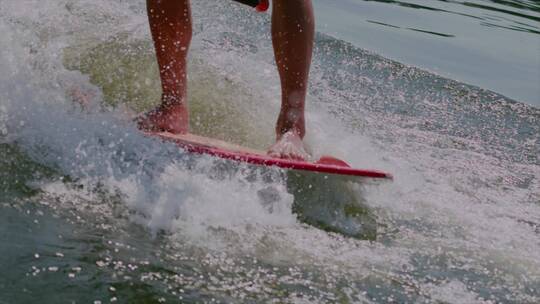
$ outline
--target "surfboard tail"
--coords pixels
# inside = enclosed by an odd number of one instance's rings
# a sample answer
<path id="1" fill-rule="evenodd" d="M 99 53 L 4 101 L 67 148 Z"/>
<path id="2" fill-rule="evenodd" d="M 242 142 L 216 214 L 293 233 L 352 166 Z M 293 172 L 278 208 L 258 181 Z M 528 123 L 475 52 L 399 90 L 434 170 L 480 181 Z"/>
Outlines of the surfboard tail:
<path id="1" fill-rule="evenodd" d="M 329 165 L 338 166 L 343 167 L 350 168 L 350 165 L 344 161 L 342 160 L 331 156 L 325 155 L 326 156 L 322 156 L 319 160 L 315 162 L 316 164 Z"/>

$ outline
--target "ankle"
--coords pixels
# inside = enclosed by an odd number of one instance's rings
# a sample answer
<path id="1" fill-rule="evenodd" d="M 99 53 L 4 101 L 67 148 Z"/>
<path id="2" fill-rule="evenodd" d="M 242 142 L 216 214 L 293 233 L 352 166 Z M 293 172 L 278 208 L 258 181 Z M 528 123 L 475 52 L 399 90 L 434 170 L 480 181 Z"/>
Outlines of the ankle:
<path id="1" fill-rule="evenodd" d="M 276 135 L 278 140 L 284 135 L 289 132 L 293 133 L 297 135 L 301 138 L 303 138 L 305 134 L 305 120 L 303 111 L 298 111 L 283 111 L 279 116 L 276 126 Z"/>
<path id="2" fill-rule="evenodd" d="M 177 94 L 164 93 L 162 94 L 161 103 L 161 107 L 165 108 L 186 107 L 187 105 L 184 97 L 180 96 Z"/>
<path id="3" fill-rule="evenodd" d="M 276 129 L 276 139 L 279 140 L 284 136 L 297 136 L 301 139 L 303 139 L 305 135 L 305 129 L 302 124 L 298 126 L 292 126 L 288 127 L 282 126 L 278 126 Z"/>

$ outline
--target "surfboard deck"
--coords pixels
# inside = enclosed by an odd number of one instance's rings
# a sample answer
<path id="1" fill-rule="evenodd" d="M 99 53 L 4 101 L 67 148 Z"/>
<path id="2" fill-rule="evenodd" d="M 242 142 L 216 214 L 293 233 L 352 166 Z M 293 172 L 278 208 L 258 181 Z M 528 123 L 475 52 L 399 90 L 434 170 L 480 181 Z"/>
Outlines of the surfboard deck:
<path id="1" fill-rule="evenodd" d="M 347 163 L 331 156 L 323 156 L 317 161 L 313 162 L 284 159 L 272 157 L 266 154 L 266 152 L 237 145 L 217 139 L 200 136 L 192 134 L 174 134 L 166 132 L 146 132 L 147 135 L 158 137 L 165 141 L 174 143 L 180 147 L 192 153 L 211 155 L 211 156 L 255 165 L 268 166 L 273 166 L 285 169 L 308 171 L 322 173 L 361 177 L 384 179 L 393 179 L 392 175 L 388 173 L 376 170 L 354 168 L 350 167 Z"/>

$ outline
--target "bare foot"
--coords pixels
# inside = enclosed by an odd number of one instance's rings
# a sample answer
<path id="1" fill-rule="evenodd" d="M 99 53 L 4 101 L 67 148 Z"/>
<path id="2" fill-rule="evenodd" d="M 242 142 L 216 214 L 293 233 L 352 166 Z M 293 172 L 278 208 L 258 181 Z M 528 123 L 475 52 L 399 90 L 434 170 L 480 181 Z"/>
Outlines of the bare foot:
<path id="1" fill-rule="evenodd" d="M 307 152 L 301 137 L 296 132 L 292 131 L 288 131 L 279 138 L 276 143 L 269 148 L 268 153 L 269 156 L 287 159 L 300 160 L 307 160 L 311 157 Z"/>
<path id="2" fill-rule="evenodd" d="M 189 132 L 189 115 L 187 107 L 182 104 L 177 105 L 161 105 L 156 108 L 137 117 L 135 120 L 139 129 L 151 132 L 169 132 L 175 134 L 183 134 Z"/>

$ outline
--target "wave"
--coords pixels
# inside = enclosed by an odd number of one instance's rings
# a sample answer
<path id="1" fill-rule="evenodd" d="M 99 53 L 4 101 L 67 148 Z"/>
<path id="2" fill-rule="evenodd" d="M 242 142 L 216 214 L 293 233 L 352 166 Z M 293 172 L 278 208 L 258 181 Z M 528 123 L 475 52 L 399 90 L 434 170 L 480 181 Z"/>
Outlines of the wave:
<path id="1" fill-rule="evenodd" d="M 540 267 L 537 259 L 540 189 L 538 156 L 539 110 L 495 93 L 392 61 L 324 34 L 317 35 L 308 112 L 308 141 L 319 154 L 331 152 L 357 166 L 379 168 L 393 172 L 396 178 L 392 185 L 349 184 L 331 194 L 356 199 L 370 210 L 369 225 L 377 225 L 377 240 L 364 241 L 321 230 L 297 221 L 294 199 L 303 198 L 306 213 L 314 199 L 285 184 L 290 177 L 278 170 L 260 171 L 209 158 L 191 156 L 174 147 L 140 135 L 125 112 L 143 110 L 156 102 L 156 74 L 147 73 L 154 69 L 143 3 L 95 1 L 63 1 L 59 7 L 37 1 L 35 11 L 22 4 L 1 2 L 0 44 L 10 46 L 0 50 L 0 113 L 1 147 L 10 160 L 0 163 L 25 182 L 14 184 L 6 174 L 0 174 L 6 195 L 1 206 L 29 226 L 36 217 L 44 225 L 37 233 L 48 243 L 59 229 L 72 240 L 53 240 L 54 247 L 40 246 L 39 259 L 26 242 L 20 247 L 31 258 L 19 262 L 19 269 L 28 269 L 28 280 L 35 276 L 73 273 L 74 277 L 97 274 L 98 286 L 93 289 L 80 282 L 75 285 L 80 294 L 102 295 L 135 282 L 139 291 L 122 291 L 125 298 L 134 298 L 138 292 L 148 297 L 175 299 L 180 295 L 192 300 L 279 298 L 292 302 L 302 296 L 317 302 L 335 302 L 339 297 L 352 302 L 385 296 L 405 302 L 462 299 L 467 302 L 492 296 L 501 301 L 532 302 L 538 299 L 537 279 Z M 279 81 L 274 70 L 267 18 L 228 3 L 193 2 L 198 23 L 191 58 L 191 99 L 199 115 L 194 125 L 200 132 L 263 148 L 272 140 L 272 128 L 279 105 Z M 89 95 L 91 107 L 83 108 L 73 101 L 73 87 Z M 66 256 L 67 266 L 58 262 L 54 249 Z M 8 277 L 23 277 L 25 271 L 9 270 Z M 60 288 L 69 284 L 59 278 L 50 281 Z M 20 227 L 6 235 L 27 235 Z M 364 209 L 347 208 L 350 213 L 362 215 Z M 35 18 L 38 10 L 48 18 Z M 230 111 L 214 119 L 222 109 Z M 300 185 L 316 183 L 300 179 Z M 77 246 L 63 249 L 71 241 Z M 71 268 L 83 265 L 81 272 Z"/>

